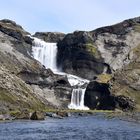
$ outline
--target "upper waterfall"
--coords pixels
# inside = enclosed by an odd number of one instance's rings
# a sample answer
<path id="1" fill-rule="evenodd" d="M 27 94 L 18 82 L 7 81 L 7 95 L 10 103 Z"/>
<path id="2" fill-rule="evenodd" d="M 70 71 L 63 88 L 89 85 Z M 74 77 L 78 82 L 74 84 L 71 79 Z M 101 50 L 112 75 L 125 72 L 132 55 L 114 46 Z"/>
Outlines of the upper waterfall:
<path id="1" fill-rule="evenodd" d="M 58 71 L 57 68 L 56 62 L 57 52 L 57 47 L 56 43 L 48 43 L 44 41 L 34 37 L 33 39 L 34 39 L 33 45 L 32 48 L 32 54 L 35 59 L 39 61 L 47 68 L 49 68 L 53 70 L 54 71 Z"/>
<path id="2" fill-rule="evenodd" d="M 32 49 L 32 54 L 34 58 L 43 64 L 46 68 L 50 68 L 54 73 L 62 75 L 66 75 L 70 84 L 74 89 L 73 89 L 71 98 L 71 102 L 68 107 L 68 108 L 73 109 L 88 110 L 89 108 L 84 106 L 84 98 L 86 87 L 89 81 L 87 80 L 74 75 L 68 74 L 60 71 L 57 66 L 56 62 L 57 58 L 57 44 L 55 43 L 48 43 L 42 40 L 35 37 L 31 37 L 33 40 L 34 38 Z"/>

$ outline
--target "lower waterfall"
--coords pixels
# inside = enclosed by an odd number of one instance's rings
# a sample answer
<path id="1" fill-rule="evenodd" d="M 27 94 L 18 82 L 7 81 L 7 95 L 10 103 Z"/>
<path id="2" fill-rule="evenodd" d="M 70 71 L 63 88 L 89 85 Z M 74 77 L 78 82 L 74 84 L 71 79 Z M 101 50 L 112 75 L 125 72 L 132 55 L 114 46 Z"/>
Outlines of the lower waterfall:
<path id="1" fill-rule="evenodd" d="M 82 89 L 83 88 L 76 88 L 78 89 L 73 89 L 71 98 L 71 102 L 68 106 L 69 109 L 86 110 L 89 110 L 89 108 L 85 106 L 84 105 L 84 97 L 86 88 Z"/>
<path id="2" fill-rule="evenodd" d="M 62 72 L 58 69 L 56 64 L 57 54 L 57 44 L 55 43 L 48 43 L 42 40 L 35 37 L 31 37 L 34 41 L 33 40 L 32 53 L 33 57 L 40 62 L 47 68 L 50 68 L 54 73 L 62 75 L 66 75 L 70 84 L 73 88 L 72 94 L 71 97 L 71 102 L 68 106 L 69 109 L 75 109 L 84 110 L 88 110 L 89 108 L 85 106 L 84 105 L 84 98 L 86 87 L 89 81 L 85 79 L 83 79 L 74 75 L 69 74 Z"/>

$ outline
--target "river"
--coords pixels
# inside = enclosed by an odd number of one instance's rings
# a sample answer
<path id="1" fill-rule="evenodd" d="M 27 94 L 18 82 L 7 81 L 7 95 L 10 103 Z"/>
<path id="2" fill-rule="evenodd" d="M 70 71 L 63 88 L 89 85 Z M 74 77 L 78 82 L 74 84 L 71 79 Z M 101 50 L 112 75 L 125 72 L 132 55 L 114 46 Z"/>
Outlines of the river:
<path id="1" fill-rule="evenodd" d="M 96 115 L 94 116 L 74 117 L 70 117 L 62 119 L 53 119 L 49 118 L 44 121 L 24 121 L 18 120 L 20 121 L 4 122 L 0 123 L 0 140 L 140 140 L 140 124 L 132 122 L 120 120 L 121 119 L 115 118 L 109 119 L 101 115 Z"/>

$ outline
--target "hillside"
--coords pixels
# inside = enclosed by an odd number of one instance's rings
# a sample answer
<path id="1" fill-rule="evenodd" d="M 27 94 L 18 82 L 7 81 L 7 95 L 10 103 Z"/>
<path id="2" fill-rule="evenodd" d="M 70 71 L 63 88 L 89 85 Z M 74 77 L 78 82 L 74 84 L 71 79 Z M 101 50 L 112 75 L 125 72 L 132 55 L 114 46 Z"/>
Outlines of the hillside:
<path id="1" fill-rule="evenodd" d="M 85 94 L 85 104 L 92 109 L 113 109 L 117 108 L 127 110 L 140 109 L 140 58 L 140 17 L 123 21 L 118 24 L 97 29 L 89 32 L 85 31 L 77 31 L 68 34 L 45 32 L 37 32 L 34 36 L 42 39 L 47 42 L 56 42 L 58 47 L 57 60 L 57 65 L 65 72 L 76 75 L 89 80 L 90 81 Z M 26 109 L 29 110 L 42 110 L 48 108 L 56 108 L 63 109 L 67 107 L 70 102 L 72 89 L 66 76 L 55 74 L 49 69 L 45 69 L 43 65 L 32 57 L 32 51 L 33 39 L 29 35 L 31 34 L 24 30 L 21 26 L 10 20 L 0 20 L 0 97 L 0 113 L 4 113 L 17 110 L 21 111 Z"/>

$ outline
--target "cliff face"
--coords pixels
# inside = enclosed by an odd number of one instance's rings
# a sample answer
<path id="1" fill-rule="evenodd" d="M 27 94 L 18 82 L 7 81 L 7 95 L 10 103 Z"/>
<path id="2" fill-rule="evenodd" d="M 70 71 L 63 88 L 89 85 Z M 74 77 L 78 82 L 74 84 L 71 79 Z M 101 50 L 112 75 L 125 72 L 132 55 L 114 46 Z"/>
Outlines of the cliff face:
<path id="1" fill-rule="evenodd" d="M 91 80 L 95 80 L 100 83 L 102 83 L 101 86 L 102 87 L 104 83 L 110 84 L 108 88 L 112 94 L 109 96 L 104 92 L 99 91 L 101 90 L 96 90 L 97 86 L 92 81 L 88 86 L 85 97 L 85 103 L 92 108 L 108 108 L 122 106 L 119 108 L 125 109 L 134 108 L 135 104 L 138 109 L 140 104 L 139 74 L 139 59 L 140 51 L 139 53 L 140 45 L 140 17 L 126 20 L 118 24 L 111 26 L 103 27 L 89 32 L 81 31 L 77 31 L 73 33 L 66 35 L 63 40 L 58 42 L 58 66 L 62 67 L 63 70 L 69 73 L 78 75 L 79 76 Z M 106 101 L 107 99 L 110 103 L 110 106 Z"/>
<path id="2" fill-rule="evenodd" d="M 114 109 L 118 107 L 122 109 L 134 109 L 136 103 L 136 108 L 140 109 L 140 70 L 139 72 L 140 66 L 140 18 L 133 18 L 135 19 L 126 20 L 118 24 L 111 26 L 100 28 L 90 32 L 82 31 L 77 31 L 73 33 L 65 35 L 61 33 L 37 32 L 34 36 L 42 39 L 47 42 L 57 42 L 58 46 L 57 62 L 58 66 L 62 68 L 63 71 L 91 80 L 87 88 L 85 95 L 85 104 L 92 109 Z M 69 83 L 67 77 L 54 74 L 51 70 L 47 69 L 37 61 L 31 57 L 32 55 L 32 39 L 28 36 L 29 34 L 21 26 L 10 20 L 1 20 L 0 23 L 0 95 L 0 113 L 12 110 L 19 110 L 27 108 L 29 109 L 40 110 L 47 108 L 67 108 L 67 106 L 70 102 L 72 88 Z"/>
<path id="3" fill-rule="evenodd" d="M 134 19 L 127 20 L 115 25 L 106 27 L 100 28 L 96 30 L 88 32 L 82 31 L 78 31 L 71 34 L 66 35 L 63 40 L 58 43 L 58 65 L 62 67 L 63 70 L 69 73 L 75 74 L 88 79 L 93 80 L 95 76 L 100 74 L 105 73 L 109 74 L 112 73 L 118 69 L 120 69 L 131 61 L 132 57 L 133 54 L 131 50 L 139 45 L 140 41 L 140 33 L 139 29 L 140 23 L 140 18 L 136 18 Z"/>
<path id="4" fill-rule="evenodd" d="M 12 21 L 8 20 L 1 20 L 0 23 L 0 79 L 0 112 L 6 112 L 12 110 L 21 110 L 26 108 L 28 109 L 41 110 L 50 107 L 60 108 L 66 107 L 70 100 L 70 96 L 71 88 L 66 78 L 58 75 L 54 75 L 50 70 L 46 70 L 43 65 L 42 65 L 37 61 L 31 57 L 32 51 L 32 38 L 28 37 L 29 33 L 24 30 L 21 26 Z"/>

